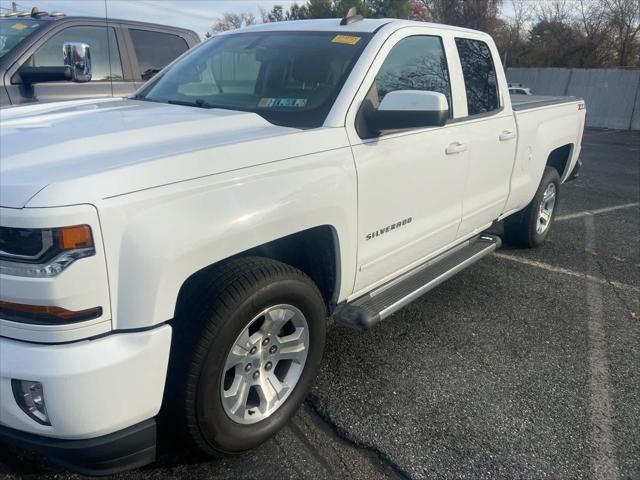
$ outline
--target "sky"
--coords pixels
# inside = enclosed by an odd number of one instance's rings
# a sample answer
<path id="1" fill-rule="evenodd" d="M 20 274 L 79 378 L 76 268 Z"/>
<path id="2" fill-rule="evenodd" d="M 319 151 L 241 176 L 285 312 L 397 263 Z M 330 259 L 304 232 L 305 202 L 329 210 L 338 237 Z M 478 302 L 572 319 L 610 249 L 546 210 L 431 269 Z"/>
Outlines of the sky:
<path id="1" fill-rule="evenodd" d="M 113 18 L 144 21 L 192 29 L 202 36 L 207 32 L 219 16 L 226 12 L 251 12 L 260 19 L 260 7 L 270 11 L 274 4 L 283 5 L 286 9 L 295 2 L 291 0 L 106 0 L 106 10 L 109 17 Z M 20 10 L 29 10 L 36 5 L 40 10 L 49 12 L 60 11 L 68 15 L 105 16 L 105 0 L 15 0 Z M 0 10 L 7 11 L 11 6 L 12 0 L 0 0 Z"/>

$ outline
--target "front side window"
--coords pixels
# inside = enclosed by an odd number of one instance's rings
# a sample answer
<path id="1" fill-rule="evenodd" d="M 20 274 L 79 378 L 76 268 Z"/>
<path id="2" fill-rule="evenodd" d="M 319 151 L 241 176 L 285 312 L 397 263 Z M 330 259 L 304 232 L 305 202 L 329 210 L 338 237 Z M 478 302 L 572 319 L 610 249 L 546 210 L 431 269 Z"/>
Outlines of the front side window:
<path id="1" fill-rule="evenodd" d="M 0 59 L 26 38 L 38 29 L 43 23 L 42 21 L 30 19 L 4 19 L 0 19 Z"/>
<path id="2" fill-rule="evenodd" d="M 92 67 L 92 81 L 123 80 L 123 73 L 117 41 L 114 29 L 110 27 L 88 26 L 80 26 L 76 27 L 70 27 L 56 34 L 46 41 L 34 54 L 30 60 L 32 67 L 63 67 L 63 44 L 69 42 L 80 42 L 88 44 L 90 48 Z"/>
<path id="3" fill-rule="evenodd" d="M 491 52 L 487 44 L 483 41 L 461 38 L 456 38 L 455 40 L 462 68 L 467 98 L 468 116 L 490 112 L 499 108 L 499 99 L 496 73 Z"/>
<path id="4" fill-rule="evenodd" d="M 254 112 L 275 124 L 300 128 L 314 128 L 322 125 L 353 66 L 370 38 L 370 33 L 351 34 L 324 32 L 256 32 L 223 35 L 213 38 L 184 57 L 146 86 L 137 98 L 160 102 L 187 105 L 204 108 L 218 108 Z"/>
<path id="5" fill-rule="evenodd" d="M 440 37 L 430 36 L 412 36 L 402 40 L 395 45 L 388 55 L 376 76 L 372 89 L 368 95 L 375 107 L 390 92 L 400 90 L 419 90 L 439 92 L 446 96 L 451 110 L 450 83 L 448 68 L 443 46 Z"/>
<path id="6" fill-rule="evenodd" d="M 163 68 L 190 48 L 184 39 L 176 35 L 148 30 L 131 29 L 129 30 L 140 69 L 140 77 L 145 81 L 151 78 Z"/>

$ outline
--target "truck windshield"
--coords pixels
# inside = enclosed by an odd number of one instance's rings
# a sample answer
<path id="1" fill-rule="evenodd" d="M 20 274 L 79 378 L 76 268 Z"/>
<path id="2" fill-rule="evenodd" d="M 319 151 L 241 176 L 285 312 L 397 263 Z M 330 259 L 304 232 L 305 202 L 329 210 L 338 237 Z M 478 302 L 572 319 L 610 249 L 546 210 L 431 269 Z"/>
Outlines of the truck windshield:
<path id="1" fill-rule="evenodd" d="M 322 125 L 348 75 L 370 37 L 367 33 L 347 34 L 332 32 L 257 32 L 223 35 L 214 38 L 184 57 L 145 86 L 135 98 L 139 99 L 204 108 L 218 108 L 254 112 L 274 124 L 299 128 L 314 128 Z"/>
<path id="2" fill-rule="evenodd" d="M 41 21 L 25 18 L 18 18 L 14 19 L 0 19 L 0 59 L 14 47 L 41 26 L 43 22 Z"/>

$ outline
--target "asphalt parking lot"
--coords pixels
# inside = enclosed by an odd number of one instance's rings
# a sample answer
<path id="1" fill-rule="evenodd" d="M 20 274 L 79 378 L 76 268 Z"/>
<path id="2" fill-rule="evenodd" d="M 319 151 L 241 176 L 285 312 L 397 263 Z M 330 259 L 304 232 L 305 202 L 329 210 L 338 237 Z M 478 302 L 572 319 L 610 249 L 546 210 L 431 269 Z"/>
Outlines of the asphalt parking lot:
<path id="1" fill-rule="evenodd" d="M 585 134 L 582 157 L 584 164 L 579 180 L 563 186 L 559 215 L 548 243 L 533 252 L 506 247 L 465 271 L 363 335 L 330 325 L 324 363 L 316 385 L 301 411 L 283 431 L 257 450 L 233 459 L 205 460 L 172 444 L 170 431 L 162 435 L 164 445 L 157 463 L 140 470 L 120 475 L 118 479 L 301 479 L 349 478 L 360 479 L 413 478 L 640 479 L 640 133 L 592 130 Z M 0 478 L 78 478 L 47 464 L 33 455 L 0 446 Z"/>

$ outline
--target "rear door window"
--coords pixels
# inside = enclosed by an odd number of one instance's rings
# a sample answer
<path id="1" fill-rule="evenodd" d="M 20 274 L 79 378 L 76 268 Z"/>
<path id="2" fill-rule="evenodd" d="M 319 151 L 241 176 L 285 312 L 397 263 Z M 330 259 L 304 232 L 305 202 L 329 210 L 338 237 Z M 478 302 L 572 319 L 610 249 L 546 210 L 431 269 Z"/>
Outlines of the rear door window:
<path id="1" fill-rule="evenodd" d="M 129 31 L 137 58 L 140 71 L 139 73 L 142 80 L 148 80 L 170 63 L 176 58 L 189 49 L 187 42 L 181 37 L 176 35 L 155 31 L 135 29 L 130 29 Z"/>
<path id="2" fill-rule="evenodd" d="M 466 91 L 468 111 L 469 116 L 490 112 L 500 108 L 496 72 L 490 49 L 486 43 L 478 40 L 463 38 L 456 38 L 455 40 L 463 72 Z"/>

